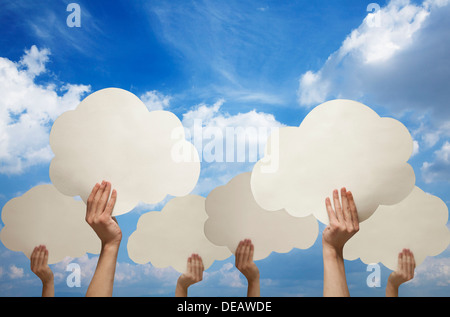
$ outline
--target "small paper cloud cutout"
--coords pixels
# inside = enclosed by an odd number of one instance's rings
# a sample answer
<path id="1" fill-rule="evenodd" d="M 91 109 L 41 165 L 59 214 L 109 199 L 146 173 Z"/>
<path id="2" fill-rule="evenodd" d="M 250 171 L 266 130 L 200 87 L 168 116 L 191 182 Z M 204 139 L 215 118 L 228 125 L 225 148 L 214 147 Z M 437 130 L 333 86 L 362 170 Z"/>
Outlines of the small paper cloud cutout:
<path id="1" fill-rule="evenodd" d="M 35 246 L 42 244 L 49 250 L 48 264 L 53 264 L 62 260 L 67 256 L 76 258 L 88 253 L 99 254 L 101 245 L 100 240 L 85 220 L 86 207 L 83 202 L 62 194 L 52 185 L 47 184 L 34 187 L 21 196 L 14 198 L 6 203 L 2 210 L 2 220 L 5 225 L 0 234 L 1 241 L 10 250 L 23 252 L 29 259 Z"/>
<path id="2" fill-rule="evenodd" d="M 231 255 L 230 251 L 225 247 L 216 246 L 207 239 L 203 231 L 204 223 L 207 217 L 205 209 L 205 198 L 197 195 L 189 195 L 185 196 L 172 198 L 164 207 L 161 211 L 154 211 L 144 214 L 139 218 L 136 229 L 129 238 L 127 248 L 130 259 L 139 264 L 144 264 L 150 262 L 154 267 L 163 268 L 171 266 L 177 271 L 182 273 L 186 270 L 187 260 L 192 253 L 196 253 L 200 255 L 203 261 L 205 271 L 216 260 L 223 260 L 227 258 Z"/>
<path id="3" fill-rule="evenodd" d="M 285 127 L 270 136 L 265 149 L 265 157 L 258 161 L 253 168 L 251 180 L 251 188 L 256 200 L 266 210 L 278 210 L 283 208 L 292 215 L 302 217 L 312 214 L 324 224 L 329 224 L 325 206 L 325 198 L 330 196 L 333 190 L 345 187 L 353 193 L 361 222 L 369 218 L 379 205 L 391 205 L 399 202 L 407 196 L 414 187 L 415 177 L 413 169 L 407 162 L 413 150 L 413 141 L 411 135 L 403 124 L 393 118 L 382 118 L 370 108 L 358 102 L 349 100 L 333 100 L 322 104 L 313 109 L 305 118 L 299 127 Z"/>
<path id="4" fill-rule="evenodd" d="M 313 216 L 299 217 L 290 216 L 285 210 L 273 211 L 268 211 L 261 208 L 255 201 L 250 188 L 250 173 L 243 173 L 236 176 L 225 185 L 214 188 L 206 198 L 206 210 L 208 217 L 205 223 L 205 233 L 209 240 L 215 244 L 227 246 L 233 254 L 240 241 L 246 238 L 251 239 L 254 246 L 254 260 L 259 260 L 269 256 L 271 252 L 286 253 L 294 248 L 307 249 L 313 245 L 318 235 L 318 222 Z"/>
<path id="5" fill-rule="evenodd" d="M 110 181 L 119 194 L 112 214 L 116 216 L 131 211 L 139 202 L 153 204 L 162 201 L 167 195 L 182 196 L 189 194 L 196 185 L 200 171 L 200 164 L 198 154 L 194 146 L 185 140 L 184 129 L 179 119 L 170 111 L 148 111 L 144 103 L 135 95 L 125 90 L 114 88 L 109 88 L 95 92 L 84 99 L 75 110 L 65 112 L 54 121 L 50 136 L 50 145 L 55 155 L 50 164 L 50 179 L 57 189 L 69 196 L 80 196 L 85 203 L 95 183 L 104 180 Z"/>
<path id="6" fill-rule="evenodd" d="M 420 265 L 427 256 L 434 256 L 444 251 L 450 243 L 450 232 L 446 225 L 448 218 L 448 209 L 445 203 L 439 198 L 424 192 L 419 187 L 415 187 L 408 197 L 399 203 L 391 206 L 380 206 L 370 218 L 360 225 L 360 230 L 344 245 L 344 258 L 349 260 L 360 259 L 367 264 L 380 262 L 391 270 L 396 270 L 398 255 L 404 247 L 410 249 L 414 255 L 416 266 Z"/>

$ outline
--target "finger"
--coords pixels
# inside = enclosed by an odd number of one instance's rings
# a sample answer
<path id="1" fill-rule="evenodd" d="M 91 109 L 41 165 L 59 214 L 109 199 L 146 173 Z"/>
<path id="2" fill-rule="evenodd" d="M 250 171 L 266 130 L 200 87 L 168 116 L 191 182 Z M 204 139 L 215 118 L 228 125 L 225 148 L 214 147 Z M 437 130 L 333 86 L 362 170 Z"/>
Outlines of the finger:
<path id="1" fill-rule="evenodd" d="M 240 267 L 241 262 L 242 258 L 242 254 L 243 244 L 244 243 L 243 240 L 241 240 L 238 245 L 235 252 L 235 265 L 236 267 Z"/>
<path id="2" fill-rule="evenodd" d="M 196 272 L 198 280 L 201 280 L 202 278 L 202 274 L 203 270 L 202 268 L 203 266 L 201 257 L 197 254 L 196 255 Z"/>
<path id="3" fill-rule="evenodd" d="M 331 205 L 330 197 L 329 199 L 328 196 L 325 200 L 325 202 L 327 213 L 329 218 L 329 222 L 332 223 L 336 222 L 337 220 L 335 213 Z"/>
<path id="4" fill-rule="evenodd" d="M 44 251 L 43 249 L 44 253 L 43 262 L 42 264 L 46 266 L 47 264 L 48 266 L 48 261 L 49 253 L 45 246 L 43 247 Z"/>
<path id="5" fill-rule="evenodd" d="M 36 264 L 36 260 L 38 251 L 38 247 L 36 246 L 33 250 L 31 255 L 30 258 L 30 266 L 32 270 L 33 270 Z"/>
<path id="6" fill-rule="evenodd" d="M 250 239 L 250 244 L 249 255 L 248 260 L 249 262 L 253 262 L 254 250 L 254 246 L 252 242 L 251 241 Z"/>
<path id="7" fill-rule="evenodd" d="M 95 195 L 94 196 L 91 207 L 93 215 L 95 216 L 99 214 L 100 212 L 98 206 L 100 199 L 104 191 L 106 185 L 104 181 L 103 180 Z"/>
<path id="8" fill-rule="evenodd" d="M 93 201 L 96 194 L 100 186 L 98 183 L 96 183 L 91 191 L 91 192 L 88 198 L 87 203 L 87 214 L 91 214 L 92 206 Z"/>
<path id="9" fill-rule="evenodd" d="M 199 256 L 199 258 L 201 266 L 201 273 L 203 276 L 203 271 L 205 270 L 202 258 Z"/>
<path id="10" fill-rule="evenodd" d="M 354 229 L 359 230 L 359 219 L 357 210 L 353 195 L 351 191 L 347 191 L 347 197 L 352 219 Z"/>
<path id="11" fill-rule="evenodd" d="M 109 182 L 105 182 L 105 187 L 103 192 L 99 200 L 98 206 L 97 207 L 99 211 L 99 213 L 101 213 L 105 212 L 105 211 L 108 201 L 111 191 L 111 183 Z"/>
<path id="12" fill-rule="evenodd" d="M 195 279 L 198 275 L 198 260 L 197 255 L 193 253 L 191 256 L 191 272 L 194 278 Z"/>
<path id="13" fill-rule="evenodd" d="M 406 265 L 408 278 L 411 278 L 413 273 L 412 262 L 411 257 L 411 253 L 409 249 L 407 249 L 406 252 Z"/>
<path id="14" fill-rule="evenodd" d="M 188 257 L 187 262 L 187 270 L 186 270 L 189 274 L 192 271 L 192 255 Z"/>
<path id="15" fill-rule="evenodd" d="M 401 267 L 402 272 L 407 272 L 407 268 L 406 263 L 407 265 L 406 260 L 407 262 L 406 255 L 406 251 L 404 248 L 401 253 L 402 263 L 401 261 L 402 265 L 402 269 Z"/>
<path id="16" fill-rule="evenodd" d="M 348 228 L 352 228 L 353 226 L 352 217 L 351 215 L 348 201 L 345 187 L 344 187 L 342 188 L 341 189 L 341 199 L 342 203 L 343 219 L 345 223 Z"/>
<path id="17" fill-rule="evenodd" d="M 117 192 L 114 188 L 111 195 L 111 197 L 108 202 L 105 208 L 105 213 L 112 215 L 116 201 L 117 197 Z"/>
<path id="18" fill-rule="evenodd" d="M 242 257 L 243 263 L 247 263 L 248 261 L 249 256 L 250 252 L 250 244 L 248 239 L 247 238 L 244 242 L 243 254 Z"/>
<path id="19" fill-rule="evenodd" d="M 400 272 L 402 271 L 402 264 L 403 260 L 402 257 L 402 253 L 401 251 L 398 255 L 397 271 Z"/>
<path id="20" fill-rule="evenodd" d="M 337 220 L 340 222 L 344 221 L 343 217 L 342 210 L 339 198 L 339 195 L 337 190 L 334 190 L 333 193 L 333 198 L 334 208 L 336 215 Z"/>
<path id="21" fill-rule="evenodd" d="M 43 264 L 44 260 L 44 249 L 42 245 L 40 245 L 38 251 L 37 264 L 40 268 Z"/>

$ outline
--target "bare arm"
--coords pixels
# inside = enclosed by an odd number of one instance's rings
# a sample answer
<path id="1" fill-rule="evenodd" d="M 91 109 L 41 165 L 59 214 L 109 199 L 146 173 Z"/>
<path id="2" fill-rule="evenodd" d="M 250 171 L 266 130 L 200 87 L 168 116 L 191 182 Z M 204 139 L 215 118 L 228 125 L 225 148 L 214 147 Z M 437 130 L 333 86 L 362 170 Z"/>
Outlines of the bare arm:
<path id="1" fill-rule="evenodd" d="M 181 275 L 178 279 L 175 291 L 175 297 L 187 297 L 188 293 L 188 289 L 191 285 L 196 283 L 202 280 L 204 268 L 203 263 L 201 257 L 197 254 L 192 254 L 187 261 L 187 268 L 186 272 Z"/>
<path id="2" fill-rule="evenodd" d="M 239 242 L 239 244 L 235 253 L 235 263 L 236 267 L 246 278 L 248 283 L 247 296 L 250 297 L 260 297 L 260 277 L 259 270 L 253 260 L 254 246 L 249 238 Z"/>
<path id="3" fill-rule="evenodd" d="M 386 297 L 398 297 L 398 290 L 400 285 L 410 280 L 414 277 L 415 261 L 413 253 L 408 249 L 403 249 L 401 253 L 399 253 L 398 258 L 398 263 L 397 270 L 391 273 L 388 279 L 386 290 Z"/>
<path id="4" fill-rule="evenodd" d="M 31 262 L 30 263 L 31 271 L 39 277 L 41 281 L 43 286 L 42 291 L 42 297 L 54 297 L 54 276 L 52 271 L 48 265 L 48 251 L 45 246 L 42 245 L 35 247 L 32 253 L 30 258 Z"/>
<path id="5" fill-rule="evenodd" d="M 342 206 L 339 200 L 339 195 L 337 190 L 333 191 L 334 211 L 329 198 L 325 200 L 329 221 L 329 225 L 324 230 L 322 237 L 324 272 L 324 284 L 323 295 L 336 297 L 341 296 L 350 296 L 347 285 L 345 271 L 343 255 L 343 249 L 345 244 L 359 229 L 359 221 L 355 203 L 351 192 L 347 192 L 345 188 L 341 188 L 341 194 Z"/>
<path id="6" fill-rule="evenodd" d="M 118 252 L 122 236 L 121 230 L 115 218 L 111 216 L 117 196 L 117 192 L 113 189 L 110 200 L 109 197 L 111 190 L 111 184 L 103 181 L 101 185 L 97 184 L 94 187 L 87 202 L 86 220 L 96 233 L 102 242 L 101 251 L 95 272 L 85 296 L 92 296 L 101 297 L 112 296 L 115 270 Z"/>

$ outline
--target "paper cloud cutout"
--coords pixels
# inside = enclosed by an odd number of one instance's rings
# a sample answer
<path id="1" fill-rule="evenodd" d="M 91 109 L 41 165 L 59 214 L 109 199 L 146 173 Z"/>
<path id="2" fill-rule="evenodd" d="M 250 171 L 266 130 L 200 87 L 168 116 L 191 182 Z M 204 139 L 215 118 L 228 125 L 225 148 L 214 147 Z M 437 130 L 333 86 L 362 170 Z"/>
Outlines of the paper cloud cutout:
<path id="1" fill-rule="evenodd" d="M 415 177 L 413 169 L 407 162 L 413 150 L 413 141 L 406 127 L 398 121 L 391 118 L 382 118 L 370 108 L 358 102 L 349 100 L 333 100 L 322 104 L 313 109 L 305 118 L 299 127 L 289 127 L 281 128 L 269 137 L 265 151 L 265 157 L 256 163 L 252 171 L 251 188 L 256 200 L 266 210 L 278 210 L 283 208 L 292 215 L 301 217 L 312 214 L 324 224 L 329 224 L 324 201 L 331 195 L 333 190 L 345 187 L 353 193 L 361 222 L 369 218 L 379 205 L 391 205 L 399 202 L 411 192 L 415 183 Z"/>
<path id="2" fill-rule="evenodd" d="M 259 260 L 268 256 L 272 251 L 282 253 L 289 252 L 292 248 L 307 249 L 313 245 L 318 235 L 318 222 L 312 215 L 301 218 L 292 216 L 284 210 L 274 211 L 268 211 L 261 208 L 255 201 L 250 188 L 250 173 L 243 173 L 236 176 L 225 185 L 214 188 L 206 198 L 206 211 L 209 217 L 205 223 L 205 233 L 209 240 L 215 244 L 227 246 L 231 252 L 235 252 L 240 240 L 250 238 L 255 246 L 254 253 L 254 260 Z"/>
<path id="3" fill-rule="evenodd" d="M 180 273 L 185 272 L 188 258 L 192 253 L 198 253 L 202 258 L 205 270 L 216 260 L 223 260 L 229 257 L 231 254 L 227 248 L 214 245 L 206 238 L 203 230 L 204 224 L 207 217 L 205 210 L 205 198 L 197 195 L 189 195 L 185 196 L 172 198 L 164 207 L 161 211 L 154 211 L 144 214 L 139 218 L 136 231 L 133 232 L 129 238 L 127 247 L 130 259 L 139 264 L 144 264 L 150 262 L 154 267 L 163 268 L 171 266 Z"/>
<path id="4" fill-rule="evenodd" d="M 168 111 L 148 111 L 143 102 L 136 95 L 121 89 L 109 88 L 95 92 L 84 99 L 75 110 L 65 112 L 54 121 L 50 136 L 50 145 L 55 155 L 50 165 L 50 179 L 57 189 L 68 196 L 80 196 L 85 203 L 96 181 L 108 180 L 118 193 L 113 215 L 117 216 L 130 211 L 140 202 L 152 204 L 162 201 L 167 195 L 182 196 L 190 193 L 197 183 L 200 171 L 200 164 L 198 154 L 194 146 L 185 140 L 184 130 L 180 121 L 174 114 Z"/>
<path id="5" fill-rule="evenodd" d="M 391 206 L 380 206 L 370 218 L 360 225 L 360 229 L 346 244 L 344 248 L 344 258 L 350 260 L 360 258 L 366 264 L 381 262 L 391 270 L 396 270 L 398 254 L 404 248 L 409 248 L 414 254 L 416 266 L 420 265 L 427 256 L 433 256 L 437 255 L 446 249 L 450 242 L 450 232 L 446 225 L 448 218 L 448 209 L 446 205 L 440 198 L 426 193 L 416 186 L 408 197 L 399 203 Z"/>
<path id="6" fill-rule="evenodd" d="M 2 210 L 2 220 L 5 226 L 0 233 L 1 240 L 7 249 L 23 252 L 29 259 L 35 246 L 45 244 L 49 252 L 48 264 L 52 264 L 63 260 L 65 256 L 79 257 L 87 253 L 99 254 L 101 243 L 98 237 L 85 220 L 86 207 L 83 202 L 62 194 L 52 185 L 40 185 L 31 189 L 21 196 L 14 198 L 6 203 Z"/>

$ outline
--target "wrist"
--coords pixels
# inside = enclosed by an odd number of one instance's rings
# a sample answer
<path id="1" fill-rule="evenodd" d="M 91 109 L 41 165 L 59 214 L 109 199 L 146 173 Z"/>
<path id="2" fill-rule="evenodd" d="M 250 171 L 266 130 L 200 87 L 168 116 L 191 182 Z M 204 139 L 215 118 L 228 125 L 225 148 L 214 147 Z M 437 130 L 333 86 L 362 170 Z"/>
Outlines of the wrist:
<path id="1" fill-rule="evenodd" d="M 52 275 L 51 277 L 43 279 L 41 279 L 42 284 L 45 286 L 50 286 L 54 285 L 54 279 Z"/>
<path id="2" fill-rule="evenodd" d="M 402 282 L 397 280 L 393 275 L 391 272 L 391 276 L 390 274 L 387 281 L 387 285 L 388 287 L 398 289 L 402 283 Z"/>
<path id="3" fill-rule="evenodd" d="M 248 284 L 252 284 L 259 283 L 260 277 L 259 271 L 258 273 L 253 274 L 247 277 L 246 275 L 246 277 Z"/>
<path id="4" fill-rule="evenodd" d="M 389 280 L 389 277 L 388 280 L 386 287 L 386 296 L 389 297 L 397 297 L 398 295 L 398 291 L 399 285 L 396 284 Z"/>
<path id="5" fill-rule="evenodd" d="M 189 285 L 188 285 L 181 280 L 180 281 L 180 277 L 177 282 L 176 288 L 175 291 L 175 296 L 178 297 L 186 297 Z"/>
<path id="6" fill-rule="evenodd" d="M 103 242 L 102 240 L 102 245 L 101 247 L 102 251 L 116 251 L 118 250 L 120 246 L 121 240 L 112 240 L 114 241 Z"/>
<path id="7" fill-rule="evenodd" d="M 343 259 L 343 248 L 338 247 L 331 245 L 327 243 L 323 243 L 323 256 L 328 258 Z"/>

